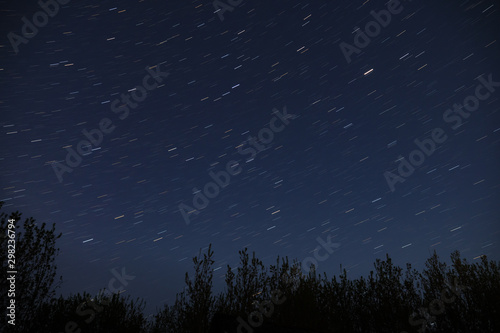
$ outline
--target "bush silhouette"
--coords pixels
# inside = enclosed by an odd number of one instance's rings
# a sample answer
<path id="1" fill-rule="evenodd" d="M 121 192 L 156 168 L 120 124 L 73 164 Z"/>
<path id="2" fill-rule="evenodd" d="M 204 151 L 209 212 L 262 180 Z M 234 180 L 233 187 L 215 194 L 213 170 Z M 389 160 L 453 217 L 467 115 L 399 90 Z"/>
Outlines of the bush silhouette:
<path id="1" fill-rule="evenodd" d="M 251 257 L 246 249 L 240 251 L 240 264 L 235 268 L 227 267 L 224 290 L 216 296 L 213 292 L 214 252 L 210 244 L 205 253 L 193 258 L 193 274 L 185 274 L 186 289 L 178 294 L 173 305 L 166 305 L 150 318 L 144 317 L 144 301 L 116 294 L 100 293 L 94 297 L 86 293 L 55 298 L 55 291 L 60 282 L 56 282 L 56 267 L 53 262 L 58 252 L 54 244 L 60 236 L 55 233 L 55 226 L 48 230 L 44 224 L 38 225 L 33 218 L 26 219 L 23 225 L 17 225 L 22 215 L 16 212 L 9 215 L 16 221 L 16 258 L 20 262 L 16 279 L 16 326 L 8 325 L 6 316 L 1 317 L 0 330 L 8 332 L 77 332 L 163 333 L 246 332 L 301 333 L 352 332 L 500 332 L 500 266 L 483 255 L 476 263 L 470 263 L 456 251 L 450 255 L 451 265 L 441 262 L 435 251 L 426 262 L 421 273 L 408 264 L 405 269 L 395 266 L 388 254 L 384 260 L 377 259 L 367 277 L 350 279 L 345 268 L 340 275 L 329 278 L 326 274 L 318 274 L 313 265 L 305 275 L 299 261 L 278 257 L 275 264 L 267 267 L 252 253 Z M 7 294 L 7 237 L 1 237 L 2 267 L 0 287 L 3 295 Z M 4 236 L 7 232 L 7 214 L 0 213 L 0 230 Z M 2 306 L 6 306 L 6 298 L 2 296 Z"/>
<path id="2" fill-rule="evenodd" d="M 10 284 L 6 277 L 13 275 L 6 272 L 15 270 L 15 301 L 16 315 L 15 326 L 7 324 L 8 317 L 3 313 L 0 319 L 0 327 L 10 327 L 12 331 L 26 332 L 31 330 L 33 320 L 41 310 L 43 304 L 53 298 L 56 290 L 60 285 L 62 278 L 56 279 L 57 266 L 53 263 L 60 249 L 55 249 L 55 242 L 62 234 L 56 235 L 54 224 L 51 229 L 47 229 L 45 223 L 39 225 L 32 217 L 25 219 L 24 223 L 20 223 L 22 214 L 17 211 L 8 215 L 4 212 L 0 212 L 0 253 L 2 265 L 0 273 L 0 307 L 6 310 L 10 298 L 7 297 Z M 8 266 L 8 245 L 14 242 L 8 243 L 11 238 L 7 237 L 9 220 L 14 220 L 15 230 L 15 257 L 14 270 Z M 0 201 L 0 210 L 4 203 Z M 9 233 L 14 236 L 13 232 Z"/>

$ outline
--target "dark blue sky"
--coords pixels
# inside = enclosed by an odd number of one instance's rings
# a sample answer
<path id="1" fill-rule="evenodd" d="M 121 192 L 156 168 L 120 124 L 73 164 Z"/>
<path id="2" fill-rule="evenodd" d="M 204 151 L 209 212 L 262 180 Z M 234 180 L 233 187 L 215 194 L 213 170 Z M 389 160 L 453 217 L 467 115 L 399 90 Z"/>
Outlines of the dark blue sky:
<path id="1" fill-rule="evenodd" d="M 63 294 L 107 288 L 114 267 L 136 277 L 124 288 L 128 294 L 145 298 L 149 309 L 171 302 L 184 285 L 184 273 L 192 268 L 191 258 L 211 243 L 215 251 L 215 285 L 220 289 L 227 264 L 237 267 L 239 250 L 245 247 L 269 264 L 279 255 L 303 260 L 313 255 L 319 237 L 340 244 L 325 260 L 318 262 L 318 269 L 332 275 L 344 266 L 352 277 L 368 274 L 375 259 L 390 254 L 400 266 L 408 262 L 420 268 L 434 249 L 444 258 L 455 249 L 472 261 L 484 254 L 499 260 L 500 112 L 500 78 L 498 29 L 499 11 L 495 1 L 406 1 L 399 3 L 352 1 L 295 1 L 259 2 L 242 0 L 230 10 L 216 14 L 212 2 L 160 1 L 72 1 L 48 9 L 52 17 L 38 13 L 43 9 L 34 1 L 27 4 L 2 2 L 1 84 L 1 196 L 7 211 L 18 210 L 43 222 L 54 223 L 63 236 L 58 242 L 61 252 L 57 261 L 64 280 Z M 228 162 L 235 174 L 222 177 L 217 188 L 210 175 L 228 171 Z M 213 197 L 195 205 L 192 200 L 207 191 Z M 33 24 L 34 14 L 39 26 L 35 35 L 22 25 Z M 80 152 L 68 166 L 67 151 Z M 415 139 L 426 143 L 427 155 L 420 151 Z M 396 179 L 392 192 L 385 173 Z M 189 224 L 181 211 L 190 205 Z M 94 145 L 83 134 L 93 132 Z"/>

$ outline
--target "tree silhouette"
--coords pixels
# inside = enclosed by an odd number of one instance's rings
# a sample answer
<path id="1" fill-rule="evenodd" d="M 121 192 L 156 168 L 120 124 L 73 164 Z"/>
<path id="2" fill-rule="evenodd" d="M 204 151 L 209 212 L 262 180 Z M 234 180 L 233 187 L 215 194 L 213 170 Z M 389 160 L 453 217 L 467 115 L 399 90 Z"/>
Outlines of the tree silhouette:
<path id="1" fill-rule="evenodd" d="M 6 272 L 12 270 L 8 265 L 8 240 L 12 238 L 7 237 L 9 220 L 14 220 L 15 232 L 15 274 L 15 294 L 16 316 L 15 327 L 6 323 L 8 317 L 2 315 L 0 321 L 0 327 L 10 326 L 11 331 L 27 332 L 32 328 L 34 319 L 40 311 L 44 303 L 54 297 L 56 289 L 62 283 L 62 277 L 56 278 L 56 272 L 57 268 L 54 261 L 59 251 L 55 246 L 56 241 L 62 234 L 56 235 L 54 225 L 48 230 L 45 223 L 39 224 L 32 217 L 25 219 L 24 223 L 20 224 L 21 214 L 17 211 L 9 215 L 0 211 L 0 232 L 2 236 L 0 242 L 0 255 L 2 263 L 2 268 L 0 274 L 0 292 L 2 296 L 0 303 L 2 309 L 6 308 L 9 300 L 6 296 L 9 289 L 9 282 L 6 277 L 13 275 Z M 0 210 L 4 203 L 0 201 Z"/>
<path id="2" fill-rule="evenodd" d="M 226 288 L 217 295 L 213 295 L 214 253 L 210 244 L 205 252 L 193 258 L 193 274 L 185 273 L 185 290 L 177 294 L 174 304 L 168 305 L 149 318 L 144 315 L 144 302 L 117 294 L 101 293 L 93 297 L 87 293 L 55 298 L 55 291 L 60 282 L 56 282 L 56 267 L 53 262 L 59 250 L 54 246 L 61 235 L 56 235 L 54 224 L 50 230 L 30 217 L 20 224 L 21 213 L 15 212 L 8 215 L 16 229 L 15 266 L 16 272 L 16 326 L 7 325 L 8 316 L 3 315 L 0 321 L 0 331 L 9 328 L 8 332 L 141 333 L 327 333 L 390 332 L 403 333 L 418 332 L 443 333 L 500 332 L 500 264 L 483 257 L 471 264 L 456 251 L 450 255 L 451 263 L 442 262 L 435 251 L 427 261 L 421 273 L 408 264 L 405 270 L 395 265 L 389 256 L 375 261 L 373 270 L 365 277 L 350 279 L 345 268 L 340 275 L 329 278 L 326 274 L 318 274 L 313 264 L 305 275 L 300 262 L 278 257 L 276 263 L 268 268 L 252 253 L 251 257 L 246 249 L 239 251 L 240 259 L 238 267 L 232 268 L 228 265 L 225 276 Z M 9 298 L 5 296 L 10 286 L 6 272 L 13 269 L 7 263 L 9 218 L 2 212 L 0 218 L 2 269 L 0 287 L 2 307 L 6 308 Z"/>

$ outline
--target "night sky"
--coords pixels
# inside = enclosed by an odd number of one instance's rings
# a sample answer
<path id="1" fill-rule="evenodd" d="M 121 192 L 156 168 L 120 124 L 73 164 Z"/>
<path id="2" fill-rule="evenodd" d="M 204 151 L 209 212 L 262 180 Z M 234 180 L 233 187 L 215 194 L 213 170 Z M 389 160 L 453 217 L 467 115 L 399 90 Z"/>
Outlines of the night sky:
<path id="1" fill-rule="evenodd" d="M 239 262 L 238 251 L 246 247 L 269 265 L 278 255 L 303 260 L 312 256 L 322 241 L 335 243 L 335 248 L 316 268 L 333 276 L 345 268 L 353 278 L 368 274 L 376 258 L 384 258 L 388 252 L 400 267 L 409 262 L 419 269 L 434 250 L 445 260 L 454 249 L 474 263 L 482 254 L 500 260 L 500 69 L 499 10 L 497 1 L 408 1 L 396 2 L 356 1 L 261 1 L 221 0 L 214 4 L 208 1 L 60 1 L 66 4 L 49 7 L 45 17 L 36 1 L 0 3 L 2 38 L 0 51 L 1 195 L 5 212 L 18 211 L 55 226 L 63 235 L 59 240 L 58 273 L 63 276 L 62 295 L 86 291 L 95 294 L 114 277 L 113 268 L 134 277 L 123 289 L 125 294 L 146 299 L 149 311 L 172 302 L 184 286 L 184 273 L 192 270 L 192 257 L 212 243 L 215 254 L 215 288 L 221 290 L 227 263 L 235 268 Z"/>

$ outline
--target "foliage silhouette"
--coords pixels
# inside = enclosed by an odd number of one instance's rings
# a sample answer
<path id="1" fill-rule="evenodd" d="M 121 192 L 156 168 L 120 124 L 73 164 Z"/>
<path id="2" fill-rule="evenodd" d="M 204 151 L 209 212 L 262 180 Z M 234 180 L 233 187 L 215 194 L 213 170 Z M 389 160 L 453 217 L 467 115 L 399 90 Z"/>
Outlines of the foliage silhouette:
<path id="1" fill-rule="evenodd" d="M 185 274 L 186 288 L 176 296 L 174 304 L 165 306 L 148 319 L 144 314 L 144 301 L 116 294 L 99 294 L 93 298 L 87 293 L 55 298 L 55 291 L 60 282 L 55 284 L 56 270 L 54 259 L 58 252 L 54 244 L 60 236 L 55 233 L 55 226 L 49 229 L 29 218 L 20 226 L 16 236 L 16 254 L 18 274 L 16 280 L 16 327 L 9 326 L 9 332 L 53 332 L 188 333 L 221 332 L 248 333 L 271 332 L 275 333 L 378 332 L 500 332 L 500 265 L 482 256 L 476 263 L 470 263 L 456 251 L 450 255 L 451 265 L 441 262 L 435 251 L 426 262 L 423 271 L 419 272 L 408 263 L 405 270 L 395 265 L 388 254 L 384 260 L 377 259 L 367 277 L 350 280 L 345 269 L 337 276 L 318 275 L 314 266 L 304 275 L 300 262 L 278 257 L 275 264 L 267 267 L 252 253 L 251 257 L 246 249 L 239 251 L 240 264 L 232 269 L 228 264 L 225 276 L 226 288 L 216 296 L 213 292 L 214 252 L 211 245 L 202 253 L 193 259 L 193 275 Z M 3 296 L 7 293 L 6 272 L 7 240 L 1 236 L 2 266 L 0 287 Z M 7 214 L 0 213 L 0 228 L 2 235 L 6 234 Z M 2 316 L 0 328 L 5 330 L 7 316 Z M 9 216 L 18 222 L 22 215 L 16 212 Z M 2 296 L 2 306 L 6 305 L 6 298 Z"/>
<path id="2" fill-rule="evenodd" d="M 30 330 L 32 322 L 41 309 L 44 303 L 55 296 L 55 292 L 62 282 L 62 278 L 56 279 L 56 272 L 57 268 L 53 261 L 59 252 L 55 247 L 56 240 L 62 236 L 55 233 L 55 224 L 48 230 L 45 223 L 39 224 L 32 217 L 25 219 L 24 224 L 20 224 L 22 214 L 17 211 L 8 215 L 4 212 L 0 212 L 0 256 L 2 264 L 0 275 L 0 307 L 6 310 L 9 300 L 7 296 L 9 290 L 8 271 L 12 271 L 8 266 L 8 228 L 9 220 L 14 220 L 15 230 L 15 273 L 15 288 L 16 326 L 11 328 L 25 333 Z M 7 327 L 9 318 L 3 313 L 0 319 L 0 327 Z M 0 202 L 0 210 L 3 206 L 4 202 Z"/>

